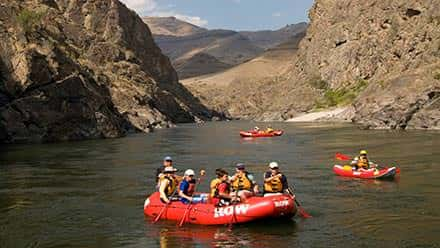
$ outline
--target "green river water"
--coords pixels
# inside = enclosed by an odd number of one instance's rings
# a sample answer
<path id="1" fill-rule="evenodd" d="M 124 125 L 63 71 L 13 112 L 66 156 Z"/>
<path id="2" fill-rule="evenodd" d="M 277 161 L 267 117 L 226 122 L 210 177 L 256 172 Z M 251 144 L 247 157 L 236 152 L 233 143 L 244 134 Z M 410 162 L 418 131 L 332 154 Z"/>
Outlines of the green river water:
<path id="1" fill-rule="evenodd" d="M 238 134 L 239 130 L 251 128 L 257 124 L 246 122 L 214 122 L 201 125 L 189 124 L 148 134 L 135 134 L 124 138 L 52 144 L 37 144 L 0 146 L 0 247 L 288 247 L 440 247 L 440 131 L 409 131 L 361 130 L 352 125 L 340 124 L 272 123 L 273 127 L 285 129 L 285 135 L 275 138 L 241 139 Z M 166 154 L 174 158 L 174 166 L 182 171 L 188 168 L 198 169 L 205 168 L 208 172 L 208 177 L 213 177 L 215 168 L 224 167 L 233 173 L 233 165 L 238 162 L 245 162 L 249 171 L 255 174 L 260 185 L 269 161 L 278 161 L 282 172 L 287 176 L 290 184 L 295 186 L 297 198 L 313 217 L 305 220 L 297 216 L 287 221 L 268 221 L 234 226 L 231 231 L 226 226 L 212 227 L 189 225 L 179 229 L 174 222 L 161 221 L 155 224 L 143 215 L 143 204 L 146 196 L 154 190 L 154 171 Z M 355 155 L 361 148 L 368 150 L 370 159 L 384 165 L 398 165 L 401 169 L 401 175 L 393 181 L 363 180 L 337 177 L 332 171 L 335 152 Z M 202 192 L 208 190 L 208 180 L 203 180 L 199 188 Z M 267 124 L 258 123 L 262 128 Z"/>

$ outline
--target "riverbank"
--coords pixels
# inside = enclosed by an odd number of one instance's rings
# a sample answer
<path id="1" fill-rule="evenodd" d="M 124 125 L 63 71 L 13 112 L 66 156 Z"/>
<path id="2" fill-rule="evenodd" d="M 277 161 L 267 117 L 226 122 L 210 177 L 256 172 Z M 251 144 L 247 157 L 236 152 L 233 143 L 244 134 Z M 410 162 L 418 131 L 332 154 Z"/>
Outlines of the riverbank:
<path id="1" fill-rule="evenodd" d="M 326 110 L 301 114 L 301 115 L 286 120 L 286 122 L 312 122 L 319 121 L 326 122 L 324 121 L 346 122 L 351 122 L 351 118 L 353 115 L 353 109 L 350 107 L 340 107 L 338 108 L 337 108 Z"/>

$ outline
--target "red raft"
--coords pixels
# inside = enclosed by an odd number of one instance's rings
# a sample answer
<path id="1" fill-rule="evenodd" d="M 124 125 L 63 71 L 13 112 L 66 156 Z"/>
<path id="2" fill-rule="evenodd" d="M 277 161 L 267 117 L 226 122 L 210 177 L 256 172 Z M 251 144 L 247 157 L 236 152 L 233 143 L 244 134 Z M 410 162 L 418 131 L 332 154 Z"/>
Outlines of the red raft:
<path id="1" fill-rule="evenodd" d="M 374 169 L 374 168 L 366 170 L 352 170 L 352 167 L 348 165 L 344 166 L 338 165 L 334 165 L 333 169 L 334 173 L 340 176 L 349 177 L 361 178 L 366 179 L 392 179 L 400 172 L 398 168 L 394 167 L 379 169 Z"/>
<path id="2" fill-rule="evenodd" d="M 212 204 L 208 203 L 201 203 L 189 205 L 183 203 L 179 201 L 172 201 L 164 210 L 165 204 L 160 201 L 158 192 L 155 192 L 146 199 L 144 205 L 144 214 L 155 218 L 164 209 L 160 219 L 172 220 L 180 222 L 185 214 L 185 222 L 186 223 L 205 225 L 219 225 L 235 223 L 244 223 L 267 218 L 290 218 L 294 216 L 297 210 L 294 202 L 295 196 L 287 195 L 275 195 L 263 197 L 254 197 L 248 198 L 245 202 L 223 207 L 216 207 Z M 186 214 L 187 208 L 190 207 Z"/>
<path id="3" fill-rule="evenodd" d="M 259 131 L 240 131 L 240 136 L 243 137 L 269 137 L 280 136 L 284 133 L 283 132 L 282 130 L 275 130 L 271 132 Z"/>

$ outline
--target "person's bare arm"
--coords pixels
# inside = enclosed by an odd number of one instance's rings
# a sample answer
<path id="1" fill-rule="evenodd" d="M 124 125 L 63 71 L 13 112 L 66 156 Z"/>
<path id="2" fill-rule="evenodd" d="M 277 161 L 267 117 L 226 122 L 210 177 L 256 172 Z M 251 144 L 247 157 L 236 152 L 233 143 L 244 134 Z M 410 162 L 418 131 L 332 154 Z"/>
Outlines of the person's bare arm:
<path id="1" fill-rule="evenodd" d="M 159 190 L 160 196 L 161 199 L 167 203 L 169 203 L 169 200 L 165 193 L 165 190 L 168 185 L 168 181 L 163 180 L 160 184 Z"/>

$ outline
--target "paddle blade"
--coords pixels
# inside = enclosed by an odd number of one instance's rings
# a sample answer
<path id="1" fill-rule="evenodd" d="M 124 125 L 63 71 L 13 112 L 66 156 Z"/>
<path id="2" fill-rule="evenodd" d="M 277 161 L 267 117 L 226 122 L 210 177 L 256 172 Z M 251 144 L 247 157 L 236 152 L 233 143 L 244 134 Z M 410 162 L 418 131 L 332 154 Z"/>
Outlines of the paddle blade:
<path id="1" fill-rule="evenodd" d="M 344 161 L 348 160 L 350 160 L 352 159 L 348 156 L 340 153 L 336 153 L 335 156 L 336 159 L 339 160 L 346 160 Z"/>
<path id="2" fill-rule="evenodd" d="M 311 218 L 312 216 L 305 211 L 302 207 L 298 207 L 299 213 L 302 218 Z"/>

